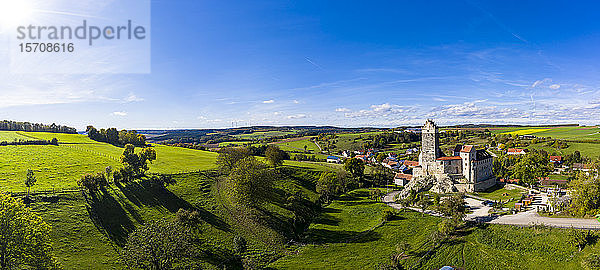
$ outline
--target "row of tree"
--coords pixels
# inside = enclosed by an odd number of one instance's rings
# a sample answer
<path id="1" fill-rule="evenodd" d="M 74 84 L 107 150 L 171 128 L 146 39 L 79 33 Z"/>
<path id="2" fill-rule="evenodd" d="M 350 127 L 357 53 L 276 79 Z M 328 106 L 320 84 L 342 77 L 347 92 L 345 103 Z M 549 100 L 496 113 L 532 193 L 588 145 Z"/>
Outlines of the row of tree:
<path id="1" fill-rule="evenodd" d="M 59 125 L 54 124 L 49 125 L 37 123 L 24 122 L 20 122 L 4 120 L 5 121 L 0 121 L 0 130 L 7 131 L 15 131 L 38 132 L 62 133 L 77 134 L 77 130 L 75 128 Z"/>
<path id="2" fill-rule="evenodd" d="M 495 158 L 493 164 L 493 171 L 497 178 L 502 179 L 518 179 L 521 184 L 527 184 L 531 186 L 536 185 L 540 178 L 546 177 L 553 169 L 553 165 L 549 162 L 548 153 L 542 150 L 532 150 L 524 155 L 505 155 L 503 154 Z"/>
<path id="3" fill-rule="evenodd" d="M 133 130 L 130 131 L 124 130 L 119 131 L 115 128 L 102 129 L 98 130 L 92 126 L 88 126 L 86 130 L 89 138 L 96 141 L 109 143 L 115 145 L 123 145 L 130 144 L 136 146 L 146 146 L 146 138 L 143 134 L 138 134 L 137 131 Z"/>
<path id="4" fill-rule="evenodd" d="M 0 146 L 17 145 L 53 145 L 58 146 L 59 142 L 58 143 L 58 139 L 54 138 L 50 140 L 19 140 L 10 142 L 4 141 L 0 142 Z"/>

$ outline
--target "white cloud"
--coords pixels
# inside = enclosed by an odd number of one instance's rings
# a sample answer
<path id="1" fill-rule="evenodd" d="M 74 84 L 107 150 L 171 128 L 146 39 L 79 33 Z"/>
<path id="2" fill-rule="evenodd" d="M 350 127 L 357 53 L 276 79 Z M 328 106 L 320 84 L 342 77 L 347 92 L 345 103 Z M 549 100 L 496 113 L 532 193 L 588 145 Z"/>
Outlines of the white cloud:
<path id="1" fill-rule="evenodd" d="M 351 110 L 347 108 L 336 108 L 336 110 L 334 111 L 339 112 L 348 112 Z"/>
<path id="2" fill-rule="evenodd" d="M 293 100 L 294 105 L 295 104 L 299 104 L 300 102 L 297 100 Z"/>
<path id="3" fill-rule="evenodd" d="M 114 112 L 110 115 L 117 116 L 127 116 L 128 114 L 127 112 L 119 111 L 115 111 L 117 112 Z"/>
<path id="4" fill-rule="evenodd" d="M 367 117 L 372 118 L 394 116 L 396 117 L 401 116 L 406 116 L 409 114 L 414 113 L 415 108 L 411 106 L 403 106 L 386 103 L 382 104 L 376 105 L 371 105 L 369 110 L 351 111 L 345 113 L 345 117 L 350 118 L 360 118 Z"/>
<path id="5" fill-rule="evenodd" d="M 129 94 L 124 100 L 126 102 L 139 102 L 144 101 L 144 99 L 135 95 L 136 94 L 130 93 Z"/>
<path id="6" fill-rule="evenodd" d="M 447 118 L 476 118 L 487 119 L 515 117 L 521 117 L 520 111 L 514 108 L 485 105 L 478 105 L 486 101 L 480 100 L 479 101 L 467 102 L 460 104 L 445 105 L 434 109 L 428 115 L 428 117 Z"/>
<path id="7" fill-rule="evenodd" d="M 294 115 L 290 115 L 286 117 L 289 119 L 303 119 L 308 117 L 307 115 L 303 114 L 298 114 Z"/>
<path id="8" fill-rule="evenodd" d="M 559 89 L 561 86 L 560 84 L 552 84 L 554 85 L 550 85 L 549 88 L 555 90 Z"/>
<path id="9" fill-rule="evenodd" d="M 550 80 L 548 79 L 544 79 L 542 80 L 536 80 L 531 86 L 531 88 L 535 88 L 539 86 L 548 81 Z"/>
<path id="10" fill-rule="evenodd" d="M 275 102 L 274 100 L 266 100 L 261 103 L 267 104 L 271 104 Z"/>

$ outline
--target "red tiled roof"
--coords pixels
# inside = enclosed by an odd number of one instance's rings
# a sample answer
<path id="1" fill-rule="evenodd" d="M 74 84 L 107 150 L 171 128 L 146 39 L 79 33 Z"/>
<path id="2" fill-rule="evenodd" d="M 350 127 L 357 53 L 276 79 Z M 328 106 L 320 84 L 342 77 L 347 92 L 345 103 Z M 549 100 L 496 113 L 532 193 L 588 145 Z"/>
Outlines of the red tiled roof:
<path id="1" fill-rule="evenodd" d="M 436 159 L 438 160 L 461 160 L 461 157 L 459 156 L 446 156 L 448 157 L 442 157 Z"/>
<path id="2" fill-rule="evenodd" d="M 589 164 L 577 163 L 573 163 L 573 168 L 582 169 L 590 169 L 591 166 Z"/>
<path id="3" fill-rule="evenodd" d="M 550 179 L 547 177 L 543 179 L 540 178 L 539 183 L 544 186 L 545 185 L 560 184 L 564 184 L 568 183 L 568 180 L 564 179 Z"/>
<path id="4" fill-rule="evenodd" d="M 549 156 L 549 160 L 552 161 L 558 162 L 562 161 L 562 156 Z"/>
<path id="5" fill-rule="evenodd" d="M 409 166 L 415 167 L 419 165 L 420 164 L 416 161 L 412 161 L 406 160 L 403 162 L 404 165 Z"/>
<path id="6" fill-rule="evenodd" d="M 520 181 L 517 179 L 501 179 L 498 181 L 505 183 L 517 183 Z"/>
<path id="7" fill-rule="evenodd" d="M 516 153 L 524 151 L 523 149 L 512 148 L 510 148 L 506 150 L 508 151 L 506 152 L 512 153 L 510 152 L 515 153 Z"/>
<path id="8" fill-rule="evenodd" d="M 472 145 L 466 145 L 462 147 L 461 152 L 471 152 L 471 151 L 473 147 Z"/>
<path id="9" fill-rule="evenodd" d="M 413 178 L 413 175 L 410 174 L 396 173 L 395 178 L 410 180 Z"/>

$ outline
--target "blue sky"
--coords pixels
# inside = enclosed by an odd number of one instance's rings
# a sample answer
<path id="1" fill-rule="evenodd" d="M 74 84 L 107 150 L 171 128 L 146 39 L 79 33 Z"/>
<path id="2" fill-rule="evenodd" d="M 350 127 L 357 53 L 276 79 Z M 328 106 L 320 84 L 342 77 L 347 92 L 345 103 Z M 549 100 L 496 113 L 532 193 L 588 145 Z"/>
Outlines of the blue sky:
<path id="1" fill-rule="evenodd" d="M 6 67 L 0 67 L 0 118 L 18 120 L 67 124 L 82 129 L 88 124 L 126 128 L 209 128 L 256 125 L 394 126 L 420 124 L 429 117 L 443 124 L 474 123 L 553 124 L 566 123 L 597 124 L 600 116 L 600 22 L 596 14 L 600 4 L 590 1 L 419 1 L 228 1 L 157 1 L 152 1 L 152 73 L 133 75 L 12 75 Z M 6 49 L 0 49 L 0 62 L 7 62 Z"/>

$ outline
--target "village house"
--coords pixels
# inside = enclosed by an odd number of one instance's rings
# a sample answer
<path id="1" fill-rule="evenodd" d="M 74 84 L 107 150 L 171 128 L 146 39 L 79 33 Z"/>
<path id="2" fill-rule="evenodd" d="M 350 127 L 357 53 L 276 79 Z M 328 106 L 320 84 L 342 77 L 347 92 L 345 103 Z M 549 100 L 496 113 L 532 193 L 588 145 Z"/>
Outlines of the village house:
<path id="1" fill-rule="evenodd" d="M 549 162 L 553 163 L 556 167 L 556 165 L 561 165 L 562 163 L 562 156 L 549 156 Z"/>
<path id="2" fill-rule="evenodd" d="M 395 184 L 400 186 L 404 186 L 410 182 L 412 180 L 413 176 L 414 175 L 401 173 L 396 173 L 394 178 L 394 182 Z"/>
<path id="3" fill-rule="evenodd" d="M 508 155 L 524 155 L 528 152 L 527 151 L 526 149 L 510 148 L 506 151 L 507 156 Z"/>
<path id="4" fill-rule="evenodd" d="M 328 156 L 327 158 L 327 162 L 330 163 L 334 163 L 338 164 L 341 163 L 341 159 L 339 157 L 333 156 Z"/>

